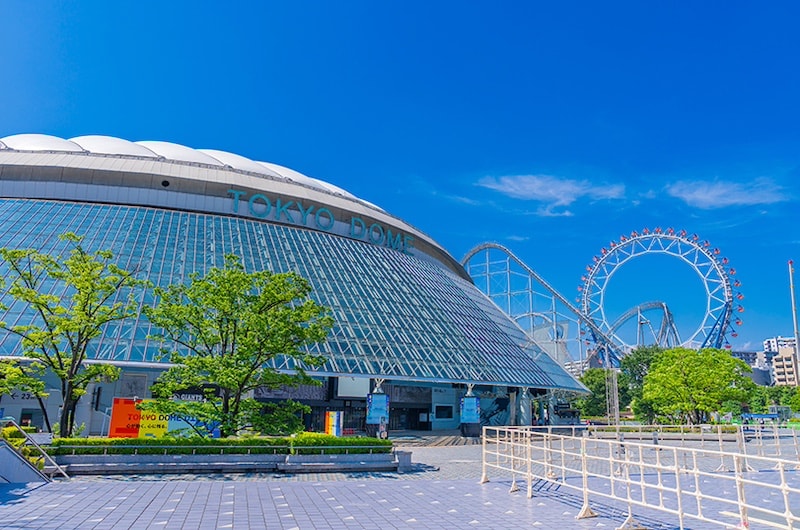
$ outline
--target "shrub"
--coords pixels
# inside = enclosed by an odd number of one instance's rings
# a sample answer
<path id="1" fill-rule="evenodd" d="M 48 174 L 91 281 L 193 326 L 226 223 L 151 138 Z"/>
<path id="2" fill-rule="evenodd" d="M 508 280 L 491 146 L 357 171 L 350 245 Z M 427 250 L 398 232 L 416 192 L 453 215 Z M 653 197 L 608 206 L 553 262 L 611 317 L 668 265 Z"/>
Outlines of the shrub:
<path id="1" fill-rule="evenodd" d="M 304 433 L 291 437 L 258 437 L 254 436 L 220 439 L 212 439 L 200 437 L 184 438 L 56 438 L 47 452 L 52 455 L 146 454 L 218 454 L 222 452 L 229 454 L 316 454 L 370 453 L 387 453 L 391 451 L 392 441 L 358 437 L 338 437 L 311 433 Z"/>
<path id="2" fill-rule="evenodd" d="M 24 444 L 26 440 L 23 432 L 13 426 L 1 428 L 0 436 L 19 452 L 23 456 L 40 470 L 44 468 L 44 458 L 30 447 Z M 22 427 L 23 431 L 29 433 L 36 433 L 36 427 Z"/>

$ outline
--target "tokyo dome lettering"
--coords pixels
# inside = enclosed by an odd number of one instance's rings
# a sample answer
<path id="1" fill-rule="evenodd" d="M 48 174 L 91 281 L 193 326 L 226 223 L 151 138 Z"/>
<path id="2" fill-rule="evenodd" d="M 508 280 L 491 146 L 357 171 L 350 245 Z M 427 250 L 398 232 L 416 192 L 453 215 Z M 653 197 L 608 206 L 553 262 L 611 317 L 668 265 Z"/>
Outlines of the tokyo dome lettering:
<path id="1" fill-rule="evenodd" d="M 385 228 L 381 225 L 377 223 L 373 223 L 368 227 L 362 219 L 357 217 L 352 217 L 350 223 L 350 228 L 349 235 L 354 238 L 368 241 L 373 244 L 378 245 L 383 245 L 389 248 L 403 252 L 408 253 L 413 246 L 413 237 L 409 235 L 400 233 L 394 234 L 391 229 Z"/>
<path id="2" fill-rule="evenodd" d="M 305 206 L 300 202 L 290 200 L 285 201 L 278 198 L 273 200 L 264 194 L 257 193 L 248 196 L 245 191 L 231 189 L 227 191 L 232 199 L 232 213 L 246 214 L 259 219 L 271 219 L 275 221 L 315 228 L 324 231 L 335 231 L 336 220 L 331 210 L 325 207 Z M 347 223 L 349 229 L 346 234 L 352 238 L 387 247 L 408 254 L 414 246 L 414 238 L 408 234 L 396 233 L 389 228 L 377 223 L 367 224 L 361 217 L 351 217 Z"/>

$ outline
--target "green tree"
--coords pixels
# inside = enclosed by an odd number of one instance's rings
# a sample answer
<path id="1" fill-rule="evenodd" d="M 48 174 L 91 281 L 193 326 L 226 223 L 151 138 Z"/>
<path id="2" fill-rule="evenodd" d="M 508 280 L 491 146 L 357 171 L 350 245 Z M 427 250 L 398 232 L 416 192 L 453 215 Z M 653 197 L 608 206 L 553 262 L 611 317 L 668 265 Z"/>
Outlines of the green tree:
<path id="1" fill-rule="evenodd" d="M 590 394 L 582 396 L 577 399 L 575 404 L 582 416 L 605 416 L 607 413 L 606 389 L 607 385 L 607 370 L 602 368 L 589 368 L 581 375 L 580 380 L 590 392 Z"/>
<path id="2" fill-rule="evenodd" d="M 672 422 L 686 421 L 697 424 L 702 423 L 711 412 L 720 410 L 725 402 L 732 401 L 745 402 L 754 385 L 747 375 L 751 370 L 747 364 L 723 350 L 708 348 L 700 351 L 683 348 L 672 348 L 664 351 L 656 357 L 645 379 L 643 397 L 652 403 L 655 411 Z"/>
<path id="3" fill-rule="evenodd" d="M 183 417 L 191 416 L 206 424 L 219 424 L 222 435 L 227 436 L 254 425 L 253 413 L 260 405 L 248 395 L 259 387 L 273 388 L 315 383 L 301 367 L 320 366 L 324 359 L 306 352 L 304 346 L 324 341 L 333 323 L 327 309 L 309 298 L 311 287 L 307 280 L 295 273 L 273 273 L 269 271 L 246 272 L 238 256 L 228 255 L 223 268 L 211 268 L 205 276 L 195 273 L 191 275 L 189 284 L 178 284 L 156 289 L 157 304 L 144 310 L 153 325 L 162 330 L 158 337 L 167 346 L 173 366 L 162 375 L 153 387 L 153 394 L 159 401 L 150 406 L 161 413 L 174 413 L 178 409 Z M 201 387 L 208 384 L 219 386 L 219 395 L 208 395 L 204 403 L 176 403 L 169 398 L 189 387 Z M 278 355 L 298 360 L 292 373 L 278 372 L 270 364 Z M 266 428 L 261 421 L 258 428 Z"/>
<path id="4" fill-rule="evenodd" d="M 609 373 L 607 369 L 599 368 L 590 368 L 584 372 L 580 380 L 592 394 L 582 396 L 576 400 L 575 405 L 581 412 L 585 416 L 602 416 L 607 414 L 607 382 Z M 621 409 L 627 407 L 630 402 L 630 397 L 627 390 L 628 386 L 627 377 L 623 374 L 617 374 L 618 400 Z"/>
<path id="5" fill-rule="evenodd" d="M 44 374 L 44 366 L 39 362 L 23 363 L 18 359 L 1 359 L 0 364 L 0 396 L 11 393 L 15 391 L 28 393 L 35 396 L 42 412 L 46 430 L 52 432 L 50 421 L 46 406 L 43 400 L 50 395 L 45 391 Z"/>
<path id="6" fill-rule="evenodd" d="M 768 413 L 770 405 L 776 405 L 791 406 L 794 398 L 797 393 L 797 387 L 791 386 L 774 386 L 770 387 L 762 386 L 756 386 L 751 393 L 746 403 L 747 407 L 750 412 L 759 414 Z"/>
<path id="7" fill-rule="evenodd" d="M 652 423 L 655 419 L 655 411 L 652 403 L 644 398 L 643 392 L 645 379 L 654 360 L 664 350 L 659 346 L 640 346 L 621 359 L 620 366 L 620 372 L 624 374 L 628 392 L 631 402 L 631 407 L 637 419 L 646 423 Z"/>
<path id="8" fill-rule="evenodd" d="M 0 256 L 5 261 L 10 283 L 6 294 L 26 305 L 33 314 L 28 324 L 16 325 L 0 322 L 0 327 L 20 337 L 23 353 L 26 357 L 38 361 L 59 378 L 61 385 L 62 410 L 59 425 L 60 435 L 67 437 L 73 434 L 75 410 L 88 385 L 101 380 L 115 380 L 119 375 L 119 369 L 109 364 L 86 364 L 87 352 L 90 345 L 108 323 L 125 319 L 135 315 L 136 306 L 131 288 L 139 284 L 132 274 L 113 263 L 113 254 L 106 250 L 89 252 L 81 246 L 83 238 L 73 233 L 65 233 L 58 237 L 71 247 L 67 256 L 52 256 L 34 249 L 0 249 Z M 0 309 L 7 310 L 3 304 Z"/>

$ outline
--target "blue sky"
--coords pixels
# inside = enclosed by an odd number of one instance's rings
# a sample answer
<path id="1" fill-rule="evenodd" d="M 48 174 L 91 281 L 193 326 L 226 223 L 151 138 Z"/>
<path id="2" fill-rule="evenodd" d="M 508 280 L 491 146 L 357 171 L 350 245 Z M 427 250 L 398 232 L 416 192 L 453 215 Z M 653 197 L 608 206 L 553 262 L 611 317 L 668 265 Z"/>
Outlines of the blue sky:
<path id="1" fill-rule="evenodd" d="M 800 6 L 790 2 L 501 2 L 159 2 L 29 1 L 5 0 L 0 9 L 0 135 L 35 132 L 67 137 L 101 133 L 133 140 L 164 140 L 198 148 L 214 148 L 284 165 L 335 184 L 400 216 L 441 242 L 457 259 L 483 240 L 505 244 L 572 300 L 586 265 L 610 241 L 645 227 L 672 227 L 699 234 L 728 257 L 742 283 L 744 322 L 732 347 L 757 349 L 766 336 L 793 334 L 786 261 L 799 258 L 800 142 L 800 34 L 796 31 Z M 666 258 L 621 269 L 612 295 L 631 304 L 646 290 L 648 298 L 667 298 L 673 313 L 691 315 L 705 299 L 683 264 Z"/>

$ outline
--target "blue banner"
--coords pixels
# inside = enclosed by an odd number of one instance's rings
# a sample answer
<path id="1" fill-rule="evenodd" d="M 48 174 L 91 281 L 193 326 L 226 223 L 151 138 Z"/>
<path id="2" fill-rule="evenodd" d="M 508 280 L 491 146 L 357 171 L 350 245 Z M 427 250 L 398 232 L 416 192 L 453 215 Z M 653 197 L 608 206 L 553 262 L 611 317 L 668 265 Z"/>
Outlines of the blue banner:
<path id="1" fill-rule="evenodd" d="M 388 424 L 389 416 L 389 402 L 388 395 L 384 394 L 367 394 L 367 413 L 366 424 Z"/>
<path id="2" fill-rule="evenodd" d="M 480 399 L 476 396 L 466 396 L 461 398 L 460 403 L 460 418 L 461 423 L 480 423 Z"/>

